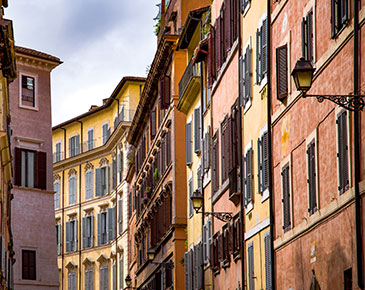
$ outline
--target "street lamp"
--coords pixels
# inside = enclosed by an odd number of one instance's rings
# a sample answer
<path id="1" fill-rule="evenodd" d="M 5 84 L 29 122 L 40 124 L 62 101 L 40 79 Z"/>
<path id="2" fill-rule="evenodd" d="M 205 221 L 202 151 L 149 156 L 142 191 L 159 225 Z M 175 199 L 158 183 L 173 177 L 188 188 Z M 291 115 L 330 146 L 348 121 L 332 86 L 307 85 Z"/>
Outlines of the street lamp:
<path id="1" fill-rule="evenodd" d="M 129 274 L 128 274 L 125 279 L 125 282 L 127 286 L 127 289 L 137 289 L 137 287 L 132 287 L 132 280 Z"/>
<path id="2" fill-rule="evenodd" d="M 232 213 L 230 212 L 200 212 L 199 210 L 201 209 L 204 197 L 203 199 L 203 197 L 199 190 L 195 190 L 190 198 L 193 204 L 193 207 L 196 213 L 201 213 L 206 216 L 211 216 L 215 217 L 224 222 L 227 222 L 232 220 Z"/>
<path id="3" fill-rule="evenodd" d="M 348 110 L 353 111 L 361 111 L 364 107 L 365 103 L 364 101 L 365 95 L 358 95 L 356 91 L 355 94 L 343 95 L 309 95 L 305 93 L 311 88 L 313 79 L 313 75 L 315 70 L 309 60 L 305 60 L 302 56 L 297 62 L 291 74 L 294 80 L 297 90 L 303 92 L 303 98 L 309 97 L 313 97 L 317 98 L 318 102 L 322 102 L 326 99 L 331 101 Z"/>
<path id="4" fill-rule="evenodd" d="M 147 256 L 150 263 L 158 265 L 163 265 L 161 266 L 171 269 L 175 268 L 174 267 L 174 263 L 172 261 L 166 262 L 155 262 L 153 261 L 155 257 L 155 250 L 153 249 L 149 249 L 147 252 Z"/>

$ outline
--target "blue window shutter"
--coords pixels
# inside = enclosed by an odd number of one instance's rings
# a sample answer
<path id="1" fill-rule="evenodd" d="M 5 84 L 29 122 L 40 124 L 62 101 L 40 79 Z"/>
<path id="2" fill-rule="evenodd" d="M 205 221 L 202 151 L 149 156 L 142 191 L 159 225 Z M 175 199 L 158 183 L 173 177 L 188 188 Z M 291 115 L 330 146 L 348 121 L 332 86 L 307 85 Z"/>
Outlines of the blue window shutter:
<path id="1" fill-rule="evenodd" d="M 100 212 L 97 216 L 97 235 L 98 245 L 101 245 L 102 243 L 102 215 Z"/>
<path id="2" fill-rule="evenodd" d="M 113 225 L 113 212 L 112 208 L 108 208 L 107 215 L 107 241 L 111 241 L 113 239 L 112 235 Z"/>
<path id="3" fill-rule="evenodd" d="M 97 196 L 101 196 L 102 194 L 102 181 L 101 170 L 102 169 L 98 168 L 96 169 L 95 170 L 96 175 L 95 182 L 95 186 L 96 190 L 95 195 Z"/>
<path id="4" fill-rule="evenodd" d="M 68 145 L 69 143 L 69 156 L 67 157 L 72 157 L 72 138 L 67 139 L 69 140 Z"/>
<path id="5" fill-rule="evenodd" d="M 76 141 L 74 142 L 76 143 L 75 146 L 75 153 L 76 155 L 80 154 L 80 146 L 79 135 L 76 135 L 75 138 Z"/>
<path id="6" fill-rule="evenodd" d="M 194 110 L 194 152 L 197 153 L 201 151 L 201 121 L 200 108 L 198 108 Z"/>
<path id="7" fill-rule="evenodd" d="M 123 200 L 119 200 L 118 204 L 119 206 L 119 215 L 118 219 L 119 227 L 119 233 L 120 235 L 123 231 Z"/>
<path id="8" fill-rule="evenodd" d="M 77 220 L 75 220 L 74 223 L 74 229 L 73 227 L 74 235 L 74 246 L 72 250 L 75 251 L 78 249 L 78 237 L 77 224 Z"/>
<path id="9" fill-rule="evenodd" d="M 90 236 L 89 234 L 90 244 L 89 242 L 90 247 L 93 247 L 94 245 L 93 246 L 94 242 L 94 216 L 91 216 L 90 221 Z"/>
<path id="10" fill-rule="evenodd" d="M 70 222 L 66 222 L 66 252 L 69 252 L 70 250 Z"/>
<path id="11" fill-rule="evenodd" d="M 88 247 L 87 230 L 87 217 L 83 217 L 82 220 L 82 244 L 83 248 L 87 248 Z"/>
<path id="12" fill-rule="evenodd" d="M 253 290 L 255 289 L 254 278 L 255 280 L 254 273 L 254 259 L 253 246 L 253 242 L 251 242 L 248 246 L 248 262 L 249 270 L 248 268 L 249 280 L 249 290 Z"/>
<path id="13" fill-rule="evenodd" d="M 272 283 L 271 270 L 272 272 L 271 265 L 271 250 L 270 235 L 270 231 L 266 233 L 265 234 L 264 238 L 265 252 L 265 274 L 266 286 L 266 290 L 272 290 Z"/>

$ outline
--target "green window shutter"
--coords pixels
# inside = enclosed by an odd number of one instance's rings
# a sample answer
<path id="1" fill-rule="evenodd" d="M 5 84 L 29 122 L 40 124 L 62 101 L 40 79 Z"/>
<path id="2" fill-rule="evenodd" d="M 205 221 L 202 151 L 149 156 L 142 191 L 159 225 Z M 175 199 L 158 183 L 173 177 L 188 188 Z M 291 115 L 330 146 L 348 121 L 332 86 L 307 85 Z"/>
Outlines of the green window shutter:
<path id="1" fill-rule="evenodd" d="M 89 237 L 90 241 L 89 243 L 90 247 L 93 247 L 94 245 L 94 216 L 91 216 L 90 219 L 90 233 Z"/>
<path id="2" fill-rule="evenodd" d="M 107 217 L 107 241 L 111 241 L 113 238 L 113 210 L 112 208 L 108 208 Z"/>

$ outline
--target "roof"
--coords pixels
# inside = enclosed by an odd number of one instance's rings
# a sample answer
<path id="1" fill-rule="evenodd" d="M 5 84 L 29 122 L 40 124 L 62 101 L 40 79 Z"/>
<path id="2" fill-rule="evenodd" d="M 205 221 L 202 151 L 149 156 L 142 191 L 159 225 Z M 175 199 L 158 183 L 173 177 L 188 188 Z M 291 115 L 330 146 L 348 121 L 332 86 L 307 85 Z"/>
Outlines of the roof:
<path id="1" fill-rule="evenodd" d="M 46 53 L 42 52 L 36 50 L 18 46 L 15 46 L 15 51 L 18 53 L 24 54 L 26 55 L 35 57 L 39 58 L 53 62 L 60 64 L 63 63 L 59 58 Z"/>
<path id="2" fill-rule="evenodd" d="M 142 77 L 130 76 L 126 76 L 121 79 L 121 80 L 111 95 L 103 105 L 96 108 L 73 118 L 64 122 L 53 127 L 52 130 L 56 130 L 74 122 L 86 117 L 94 113 L 102 110 L 105 108 L 109 107 L 117 96 L 126 82 L 145 82 L 146 78 Z"/>

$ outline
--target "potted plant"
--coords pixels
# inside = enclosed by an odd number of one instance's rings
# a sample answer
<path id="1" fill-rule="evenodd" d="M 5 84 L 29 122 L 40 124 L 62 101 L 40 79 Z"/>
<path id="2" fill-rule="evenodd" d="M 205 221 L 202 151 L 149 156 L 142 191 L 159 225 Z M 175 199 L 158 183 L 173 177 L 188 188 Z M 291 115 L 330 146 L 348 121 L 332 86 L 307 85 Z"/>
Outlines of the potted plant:
<path id="1" fill-rule="evenodd" d="M 160 179 L 160 173 L 158 169 L 156 167 L 153 175 L 156 182 L 157 181 Z"/>

